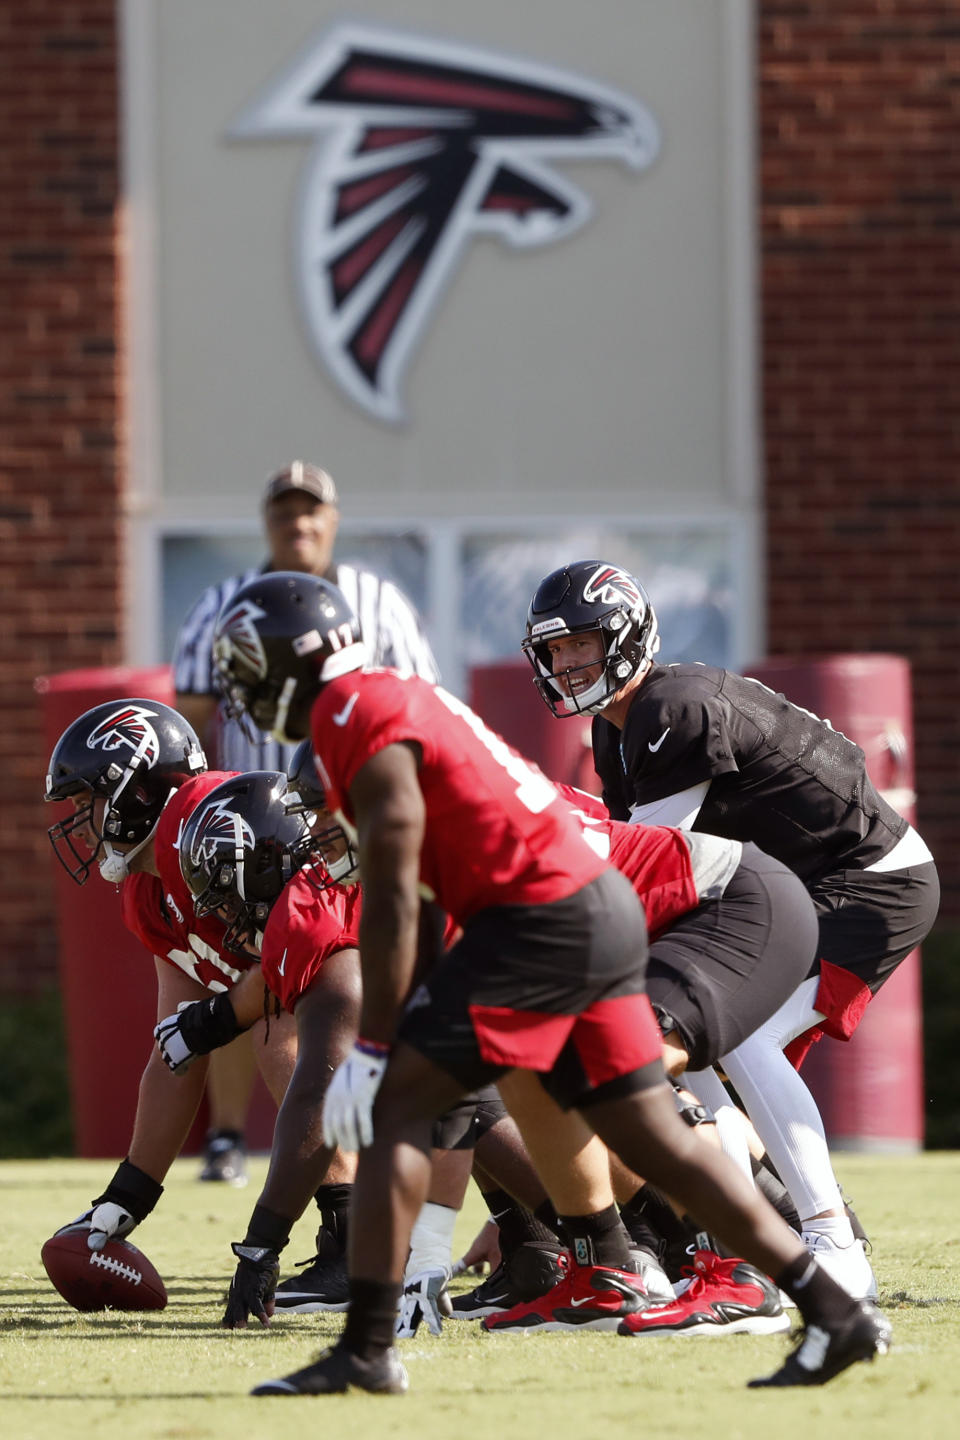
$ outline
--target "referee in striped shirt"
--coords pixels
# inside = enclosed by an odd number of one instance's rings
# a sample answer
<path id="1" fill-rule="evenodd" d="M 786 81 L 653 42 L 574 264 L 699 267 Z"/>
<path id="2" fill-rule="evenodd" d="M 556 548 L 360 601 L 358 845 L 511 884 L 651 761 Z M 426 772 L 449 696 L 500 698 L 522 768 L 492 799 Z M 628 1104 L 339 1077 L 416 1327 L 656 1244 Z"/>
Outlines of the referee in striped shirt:
<path id="1" fill-rule="evenodd" d="M 270 557 L 265 564 L 208 587 L 194 603 L 179 633 L 173 665 L 177 708 L 202 738 L 211 768 L 229 770 L 286 769 L 295 747 L 282 745 L 265 734 L 256 742 L 249 741 L 238 724 L 223 717 L 216 690 L 211 644 L 216 616 L 241 585 L 268 570 L 302 571 L 335 582 L 359 617 L 361 632 L 372 663 L 419 676 L 435 684 L 439 677 L 436 662 L 413 605 L 393 583 L 350 565 L 333 563 L 333 552 L 339 521 L 338 494 L 333 479 L 324 469 L 297 460 L 269 479 L 263 498 L 263 519 Z"/>
<path id="2" fill-rule="evenodd" d="M 223 770 L 286 769 L 295 747 L 281 745 L 266 734 L 251 742 L 238 724 L 224 716 L 216 688 L 211 635 L 220 609 L 244 583 L 266 570 L 300 571 L 328 579 L 340 587 L 359 619 L 362 636 L 373 664 L 415 674 L 435 684 L 439 677 L 436 663 L 414 607 L 395 585 L 366 570 L 332 561 L 339 517 L 337 488 L 327 471 L 297 460 L 269 479 L 263 496 L 263 519 L 269 554 L 265 564 L 208 587 L 195 602 L 179 633 L 173 665 L 177 708 L 201 737 L 211 768 Z M 254 1059 L 248 1036 L 212 1053 L 208 1078 L 209 1124 L 201 1179 L 243 1185 L 247 1178 L 243 1133 L 254 1077 Z"/>

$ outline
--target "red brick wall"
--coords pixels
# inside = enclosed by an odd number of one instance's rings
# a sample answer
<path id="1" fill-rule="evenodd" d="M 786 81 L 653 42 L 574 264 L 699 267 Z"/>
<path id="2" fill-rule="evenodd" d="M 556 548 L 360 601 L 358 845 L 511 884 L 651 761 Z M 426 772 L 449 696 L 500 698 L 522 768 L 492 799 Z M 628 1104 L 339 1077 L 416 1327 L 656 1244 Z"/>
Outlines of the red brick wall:
<path id="1" fill-rule="evenodd" d="M 945 919 L 960 920 L 960 744 L 960 487 L 957 470 L 960 411 L 960 158 L 960 11 L 960 0 L 762 0 L 758 5 L 764 415 L 771 652 L 890 650 L 913 663 L 920 820 L 942 863 Z M 1 989 L 24 989 L 53 976 L 55 956 L 43 807 L 36 800 L 46 758 L 33 682 L 36 674 L 122 659 L 122 328 L 118 306 L 116 21 L 113 0 L 0 0 L 0 547 L 6 623 L 0 634 L 0 761 L 5 784 L 0 826 Z"/>
<path id="2" fill-rule="evenodd" d="M 960 2 L 912 0 L 769 0 L 759 5 L 759 169 L 761 196 L 763 395 L 768 550 L 769 648 L 776 652 L 891 651 L 908 657 L 913 671 L 919 824 L 940 861 L 944 893 L 942 919 L 960 919 L 960 735 L 960 69 Z"/>
<path id="3" fill-rule="evenodd" d="M 117 44 L 114 0 L 0 0 L 0 549 L 4 618 L 0 631 L 0 770 L 4 777 L 0 830 L 0 913 L 3 917 L 0 989 L 29 989 L 54 975 L 55 945 L 45 810 L 38 799 L 47 758 L 32 681 L 38 673 L 117 662 L 122 652 L 120 493 L 122 456 L 118 432 L 120 351 L 117 225 Z"/>

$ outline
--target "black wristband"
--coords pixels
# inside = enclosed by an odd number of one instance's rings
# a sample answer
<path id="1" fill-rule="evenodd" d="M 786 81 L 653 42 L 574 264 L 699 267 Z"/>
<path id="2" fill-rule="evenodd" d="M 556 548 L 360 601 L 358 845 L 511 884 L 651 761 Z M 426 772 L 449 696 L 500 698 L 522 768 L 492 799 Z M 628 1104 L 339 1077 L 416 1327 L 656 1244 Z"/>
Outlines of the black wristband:
<path id="1" fill-rule="evenodd" d="M 279 1253 L 288 1243 L 293 1220 L 278 1214 L 262 1204 L 257 1204 L 254 1208 L 243 1243 L 245 1247 L 269 1248 Z"/>
<path id="2" fill-rule="evenodd" d="M 206 1054 L 232 1041 L 240 1032 L 228 993 L 222 992 L 202 1001 L 197 1001 L 182 1011 L 178 1019 L 178 1025 L 184 1040 L 194 1055 Z"/>
<path id="3" fill-rule="evenodd" d="M 162 1195 L 164 1186 L 127 1159 L 123 1159 L 104 1193 L 92 1202 L 93 1206 L 108 1202 L 123 1206 L 139 1223 L 152 1211 Z"/>

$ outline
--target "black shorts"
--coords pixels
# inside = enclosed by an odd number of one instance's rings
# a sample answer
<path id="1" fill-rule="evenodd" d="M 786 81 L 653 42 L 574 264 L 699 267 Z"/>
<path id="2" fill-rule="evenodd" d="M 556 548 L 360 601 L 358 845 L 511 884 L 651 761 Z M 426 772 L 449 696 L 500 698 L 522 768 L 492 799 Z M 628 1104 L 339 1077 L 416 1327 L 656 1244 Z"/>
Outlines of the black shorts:
<path id="1" fill-rule="evenodd" d="M 815 1007 L 826 1017 L 820 1029 L 837 1039 L 850 1039 L 870 1001 L 902 960 L 922 943 L 936 919 L 941 894 L 936 866 L 929 860 L 897 871 L 843 870 L 823 878 L 810 889 L 819 921 L 819 941 L 816 961 L 809 973 L 820 977 Z"/>
<path id="2" fill-rule="evenodd" d="M 660 1035 L 644 991 L 646 940 L 643 912 L 630 884 L 612 868 L 569 898 L 542 905 L 490 907 L 467 920 L 460 940 L 443 957 L 412 996 L 401 1023 L 399 1036 L 472 1091 L 492 1082 L 513 1067 L 539 1072 L 548 1091 L 563 1105 L 572 1105 L 614 1083 L 622 1090 L 625 1079 L 660 1057 Z M 645 1074 L 638 1084 L 653 1083 Z"/>
<path id="3" fill-rule="evenodd" d="M 707 901 L 683 916 L 651 945 L 646 988 L 664 1034 L 675 1028 L 690 1056 L 689 1069 L 707 1069 L 772 1016 L 808 975 L 817 944 L 817 916 L 805 885 L 785 866 L 751 844 L 745 844 L 742 860 L 720 899 Z"/>
<path id="4" fill-rule="evenodd" d="M 901 871 L 883 872 L 863 870 L 845 870 L 824 878 L 810 890 L 818 914 L 820 931 L 818 958 L 852 972 L 875 994 L 904 957 L 922 943 L 937 917 L 940 894 L 936 865 L 929 861 Z"/>

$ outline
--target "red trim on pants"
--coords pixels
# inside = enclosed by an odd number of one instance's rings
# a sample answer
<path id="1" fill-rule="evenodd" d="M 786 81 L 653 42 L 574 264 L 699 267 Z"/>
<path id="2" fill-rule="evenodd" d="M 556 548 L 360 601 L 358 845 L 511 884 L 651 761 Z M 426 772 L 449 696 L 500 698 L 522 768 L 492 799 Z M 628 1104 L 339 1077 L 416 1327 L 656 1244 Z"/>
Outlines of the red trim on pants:
<path id="1" fill-rule="evenodd" d="M 542 1071 L 550 1070 L 579 1017 L 532 1011 L 520 1011 L 507 1007 L 470 1004 L 469 1012 L 482 1058 L 489 1063 Z"/>
<path id="2" fill-rule="evenodd" d="M 847 1042 L 856 1030 L 872 997 L 869 987 L 852 972 L 824 960 L 820 962 L 820 976 L 814 1007 L 825 1016 L 824 1020 L 796 1038 L 785 1047 L 784 1053 L 798 1071 L 810 1049 L 825 1035 Z"/>

